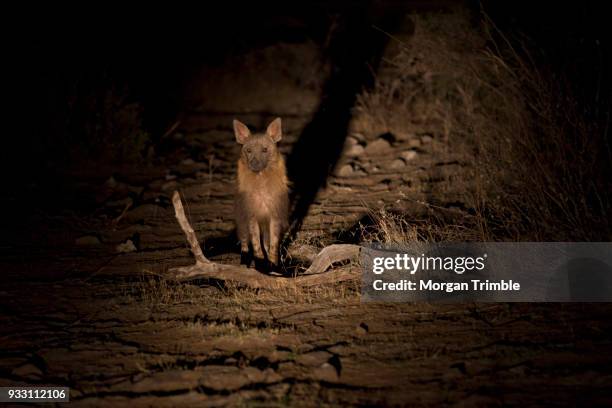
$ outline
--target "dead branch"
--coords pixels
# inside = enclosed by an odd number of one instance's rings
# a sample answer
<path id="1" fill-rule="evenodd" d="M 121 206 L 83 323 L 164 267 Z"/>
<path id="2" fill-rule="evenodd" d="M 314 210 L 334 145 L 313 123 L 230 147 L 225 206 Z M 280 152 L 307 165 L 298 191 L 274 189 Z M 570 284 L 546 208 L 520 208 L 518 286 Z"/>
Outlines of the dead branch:
<path id="1" fill-rule="evenodd" d="M 351 265 L 329 271 L 327 270 L 335 263 L 350 260 L 357 260 L 361 249 L 358 245 L 338 244 L 325 247 L 314 259 L 310 267 L 301 275 L 293 278 L 269 276 L 249 268 L 212 262 L 205 257 L 200 246 L 195 232 L 186 217 L 179 193 L 175 191 L 172 198 L 177 220 L 186 237 L 196 261 L 195 265 L 173 268 L 169 270 L 170 277 L 182 281 L 198 279 L 214 279 L 233 282 L 254 288 L 277 288 L 289 285 L 308 286 L 337 282 L 358 277 L 359 273 L 358 269 Z"/>
<path id="2" fill-rule="evenodd" d="M 121 220 L 122 220 L 132 206 L 133 205 L 133 201 L 131 198 L 126 204 L 120 215 L 111 221 L 111 226 L 116 227 Z"/>
<path id="3" fill-rule="evenodd" d="M 181 199 L 177 190 L 173 194 L 172 200 L 175 211 L 175 215 L 179 224 L 185 235 L 196 261 L 196 265 L 203 264 L 210 264 L 211 262 L 204 256 L 196 235 L 185 214 Z"/>

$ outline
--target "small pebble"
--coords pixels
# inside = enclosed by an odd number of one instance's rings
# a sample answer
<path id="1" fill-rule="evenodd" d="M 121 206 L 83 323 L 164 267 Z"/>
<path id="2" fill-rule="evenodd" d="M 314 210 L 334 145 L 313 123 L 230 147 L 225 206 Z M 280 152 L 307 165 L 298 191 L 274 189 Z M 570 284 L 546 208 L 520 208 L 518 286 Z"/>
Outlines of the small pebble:
<path id="1" fill-rule="evenodd" d="M 346 138 L 345 145 L 348 146 L 353 146 L 357 144 L 358 144 L 358 140 L 355 138 L 351 136 L 350 136 Z"/>
<path id="2" fill-rule="evenodd" d="M 414 139 L 410 139 L 410 141 L 408 143 L 409 147 L 415 148 L 413 147 L 419 147 L 421 144 L 421 140 L 418 138 L 412 138 Z"/>
<path id="3" fill-rule="evenodd" d="M 172 190 L 176 188 L 178 184 L 176 181 L 172 180 L 165 183 L 161 186 L 161 190 L 163 191 L 167 191 Z"/>
<path id="4" fill-rule="evenodd" d="M 353 168 L 350 164 L 346 164 L 341 167 L 337 173 L 338 176 L 343 177 L 347 177 L 353 174 Z"/>
<path id="5" fill-rule="evenodd" d="M 355 157 L 361 155 L 364 151 L 365 150 L 364 147 L 358 144 L 354 144 L 356 145 L 352 145 L 346 152 L 346 155 L 350 157 Z"/>
<path id="6" fill-rule="evenodd" d="M 127 241 L 116 246 L 116 251 L 119 253 L 128 253 L 137 251 L 137 249 L 132 240 L 128 239 Z"/>
<path id="7" fill-rule="evenodd" d="M 417 152 L 413 150 L 409 150 L 401 153 L 400 157 L 405 161 L 407 162 L 413 160 L 417 157 Z"/>
<path id="8" fill-rule="evenodd" d="M 386 140 L 382 139 L 378 139 L 369 143 L 365 148 L 365 152 L 369 154 L 378 154 L 383 153 L 389 150 L 391 147 L 390 143 Z"/>
<path id="9" fill-rule="evenodd" d="M 404 160 L 398 159 L 392 161 L 389 167 L 392 169 L 399 169 L 405 167 L 406 164 Z"/>

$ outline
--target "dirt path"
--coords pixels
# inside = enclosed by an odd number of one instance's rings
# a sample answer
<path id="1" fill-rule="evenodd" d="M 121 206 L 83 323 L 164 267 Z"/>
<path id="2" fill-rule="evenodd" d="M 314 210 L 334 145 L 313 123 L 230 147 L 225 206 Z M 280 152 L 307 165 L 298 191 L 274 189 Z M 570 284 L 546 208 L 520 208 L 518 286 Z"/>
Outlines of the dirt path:
<path id="1" fill-rule="evenodd" d="M 0 306 L 0 384 L 47 384 L 71 386 L 73 406 L 154 406 L 287 405 L 404 404 L 430 406 L 452 405 L 559 405 L 610 404 L 612 340 L 608 306 L 602 305 L 554 305 L 494 304 L 488 305 L 360 304 L 358 283 L 305 290 L 288 289 L 280 293 L 255 292 L 213 284 L 171 284 L 150 275 L 163 273 L 169 267 L 193 262 L 175 219 L 169 198 L 174 190 L 181 191 L 190 219 L 209 256 L 229 262 L 239 262 L 231 217 L 234 165 L 239 152 L 230 129 L 233 116 L 260 128 L 275 116 L 282 116 L 285 135 L 280 149 L 288 155 L 314 116 L 322 90 L 321 77 L 309 89 L 287 77 L 275 84 L 280 100 L 270 107 L 249 99 L 237 102 L 228 96 L 227 106 L 207 106 L 205 99 L 183 115 L 179 127 L 162 142 L 163 150 L 155 165 L 117 169 L 111 179 L 81 174 L 76 196 L 92 197 L 96 206 L 85 214 L 65 209 L 58 215 L 41 212 L 31 214 L 25 224 L 8 223 L 15 231 L 13 241 L 2 243 Z M 470 160 L 445 137 L 444 123 L 413 119 L 405 132 L 376 132 L 365 116 L 355 111 L 334 173 L 312 203 L 288 255 L 304 263 L 322 244 L 359 239 L 350 233 L 369 211 L 382 208 L 409 214 L 416 220 L 431 211 L 458 224 L 471 222 L 464 200 L 465 194 L 453 181 L 470 173 Z M 283 45 L 258 51 L 259 57 L 294 52 Z M 203 83 L 203 87 L 223 86 L 235 80 L 229 74 L 220 84 Z M 311 45 L 303 44 L 302 55 L 316 54 Z M 250 85 L 247 77 L 240 86 L 267 87 L 267 82 Z M 274 69 L 263 77 L 274 78 Z"/>
<path id="2" fill-rule="evenodd" d="M 2 348 L 1 371 L 3 384 L 60 384 L 72 387 L 71 400 L 78 406 L 156 406 L 241 404 L 250 401 L 285 404 L 316 405 L 318 401 L 333 405 L 386 403 L 391 404 L 411 403 L 432 406 L 448 403 L 483 405 L 501 404 L 512 405 L 554 403 L 558 405 L 579 404 L 585 399 L 600 404 L 608 404 L 612 345 L 607 334 L 610 330 L 607 307 L 588 305 L 471 305 L 449 306 L 413 305 L 363 305 L 353 296 L 343 296 L 329 287 L 313 294 L 291 293 L 269 296 L 245 292 L 220 292 L 216 287 L 167 287 L 160 284 L 112 281 L 43 283 L 3 291 Z"/>

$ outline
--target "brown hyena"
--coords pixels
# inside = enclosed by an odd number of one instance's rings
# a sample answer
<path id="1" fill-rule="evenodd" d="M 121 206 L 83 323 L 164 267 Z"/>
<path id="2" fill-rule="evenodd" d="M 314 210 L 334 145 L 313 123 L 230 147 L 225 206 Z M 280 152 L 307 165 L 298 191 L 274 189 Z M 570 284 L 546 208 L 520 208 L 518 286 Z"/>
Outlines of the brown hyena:
<path id="1" fill-rule="evenodd" d="M 288 225 L 288 185 L 284 160 L 277 148 L 277 144 L 282 138 L 281 119 L 277 118 L 270 123 L 265 133 L 252 135 L 247 126 L 237 120 L 232 121 L 237 142 L 242 145 L 241 153 L 237 168 L 237 189 L 235 201 L 237 231 L 241 244 L 241 264 L 249 264 L 249 243 L 252 248 L 256 263 L 256 267 L 266 265 L 266 258 L 272 269 L 277 269 L 279 262 L 279 245 L 282 237 Z"/>

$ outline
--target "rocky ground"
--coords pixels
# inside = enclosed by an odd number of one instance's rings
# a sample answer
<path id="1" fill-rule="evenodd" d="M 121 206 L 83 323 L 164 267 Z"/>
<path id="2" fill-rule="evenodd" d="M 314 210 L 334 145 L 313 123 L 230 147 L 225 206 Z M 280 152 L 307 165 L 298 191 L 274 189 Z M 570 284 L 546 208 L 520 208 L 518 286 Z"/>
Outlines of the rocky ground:
<path id="1" fill-rule="evenodd" d="M 213 105 L 195 97 L 192 109 L 182 113 L 180 124 L 161 141 L 160 156 L 154 163 L 115 169 L 111 178 L 102 170 L 69 175 L 55 187 L 58 199 L 45 194 L 43 200 L 87 204 L 86 210 L 53 204 L 54 210 L 32 210 L 32 203 L 11 199 L 16 216 L 6 220 L 1 249 L 2 285 L 0 289 L 0 384 L 43 384 L 71 386 L 71 405 L 86 406 L 354 405 L 606 405 L 612 403 L 612 344 L 607 305 L 565 304 L 360 304 L 358 281 L 305 290 L 292 288 L 276 292 L 246 290 L 211 281 L 180 284 L 159 279 L 169 267 L 193 262 L 183 235 L 175 220 L 169 197 L 175 189 L 181 192 L 187 213 L 210 258 L 233 263 L 239 262 L 232 221 L 232 190 L 238 149 L 231 131 L 232 117 L 261 129 L 275 116 L 283 117 L 284 137 L 280 148 L 287 156 L 316 111 L 327 71 L 322 62 L 315 73 L 305 69 L 290 79 L 268 66 L 261 82 L 240 78 L 240 90 L 248 95 L 268 95 L 271 80 L 277 92 L 265 98 L 227 98 Z M 289 246 L 287 262 L 306 264 L 319 248 L 331 242 L 355 242 L 357 227 L 368 212 L 383 209 L 408 214 L 418 223 L 427 215 L 461 226 L 474 221 L 458 181 L 470 175 L 470 159 L 445 136 L 444 122 L 413 119 L 404 131 L 380 132 L 356 109 L 336 168 L 313 202 L 295 240 Z M 253 52 L 245 57 L 264 62 L 294 53 L 319 62 L 315 45 L 306 43 L 296 46 L 278 45 Z M 206 82 L 211 73 L 203 73 L 201 82 L 208 93 L 239 80 L 228 71 L 218 83 Z M 63 182 L 77 189 L 63 190 Z"/>

